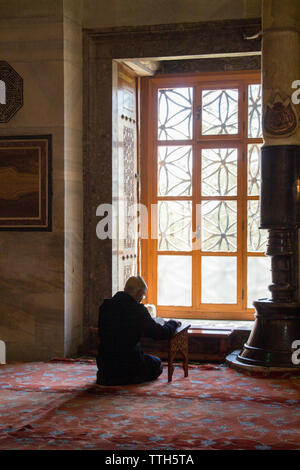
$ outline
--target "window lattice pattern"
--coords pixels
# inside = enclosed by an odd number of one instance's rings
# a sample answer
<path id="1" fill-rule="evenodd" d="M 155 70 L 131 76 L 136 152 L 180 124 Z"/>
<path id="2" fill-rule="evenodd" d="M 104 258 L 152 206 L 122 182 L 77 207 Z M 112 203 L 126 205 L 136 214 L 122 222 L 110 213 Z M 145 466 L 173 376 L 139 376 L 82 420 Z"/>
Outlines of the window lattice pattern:
<path id="1" fill-rule="evenodd" d="M 248 138 L 262 138 L 262 124 L 261 120 L 262 114 L 261 85 L 257 84 L 252 84 L 248 86 Z"/>
<path id="2" fill-rule="evenodd" d="M 192 116 L 193 88 L 188 88 L 162 89 L 158 91 L 158 140 L 186 140 L 192 138 L 192 127 L 193 121 Z"/>
<path id="3" fill-rule="evenodd" d="M 206 90 L 202 92 L 202 135 L 233 134 L 238 134 L 238 89 L 219 89 L 217 90 Z"/>
<path id="4" fill-rule="evenodd" d="M 237 149 L 227 148 L 215 148 L 213 149 L 206 149 L 202 151 L 202 195 L 207 196 L 214 196 L 218 195 L 225 196 L 237 194 Z"/>
<path id="5" fill-rule="evenodd" d="M 237 245 L 237 206 L 236 201 L 207 201 L 202 204 L 202 251 L 236 251 Z"/>
<path id="6" fill-rule="evenodd" d="M 192 146 L 173 147 L 171 146 L 160 146 L 158 150 L 158 196 L 188 196 L 192 194 Z"/>
<path id="7" fill-rule="evenodd" d="M 252 201 L 248 201 L 248 252 L 263 252 L 266 250 L 267 236 L 267 230 L 259 230 L 260 218 L 260 208 L 259 201 L 254 200 Z"/>
<path id="8" fill-rule="evenodd" d="M 160 251 L 190 251 L 192 248 L 192 205 L 191 201 L 159 201 L 158 206 L 158 247 Z"/>
<path id="9" fill-rule="evenodd" d="M 250 82 L 254 79 L 247 77 L 245 81 L 233 78 L 234 81 L 206 82 L 191 80 L 182 83 L 182 87 L 161 80 L 156 99 L 158 113 L 153 146 L 156 172 L 155 193 L 151 194 L 157 205 L 157 252 L 158 295 L 157 300 L 159 305 L 183 306 L 192 305 L 192 290 L 197 289 L 198 294 L 193 299 L 200 307 L 212 311 L 212 304 L 241 304 L 242 309 L 252 307 L 252 301 L 261 295 L 260 286 L 266 277 L 265 273 L 257 273 L 256 269 L 265 268 L 268 262 L 263 254 L 266 250 L 267 230 L 259 230 L 260 220 L 260 154 L 262 143 L 262 94 L 261 85 Z M 201 271 L 200 280 L 192 278 L 195 262 Z M 197 244 L 192 244 L 192 228 L 195 224 Z M 243 275 L 244 264 L 241 257 L 247 261 L 248 270 Z M 248 90 L 247 99 L 242 99 L 242 90 Z M 165 287 L 172 282 L 173 289 L 172 293 Z M 247 166 L 243 153 L 247 146 Z M 241 295 L 242 289 L 246 296 Z"/>
<path id="10" fill-rule="evenodd" d="M 260 191 L 260 149 L 263 144 L 249 144 L 248 147 L 248 196 L 255 196 L 259 195 Z"/>

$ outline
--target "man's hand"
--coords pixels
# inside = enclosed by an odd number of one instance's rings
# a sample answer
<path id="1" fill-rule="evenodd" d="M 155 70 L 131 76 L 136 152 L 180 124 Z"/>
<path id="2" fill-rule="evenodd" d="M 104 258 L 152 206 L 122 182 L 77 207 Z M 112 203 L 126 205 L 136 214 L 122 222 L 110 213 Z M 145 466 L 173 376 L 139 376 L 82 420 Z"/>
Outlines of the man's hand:
<path id="1" fill-rule="evenodd" d="M 182 324 L 180 321 L 172 319 L 172 322 L 173 320 L 176 324 L 177 322 L 177 327 L 180 327 Z"/>

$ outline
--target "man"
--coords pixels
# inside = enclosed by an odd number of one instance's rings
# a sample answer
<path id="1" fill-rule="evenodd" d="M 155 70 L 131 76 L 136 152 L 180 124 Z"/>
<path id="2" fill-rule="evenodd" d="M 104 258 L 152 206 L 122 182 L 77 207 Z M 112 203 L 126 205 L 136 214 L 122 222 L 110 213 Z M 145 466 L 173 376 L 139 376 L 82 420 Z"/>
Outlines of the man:
<path id="1" fill-rule="evenodd" d="M 163 368 L 159 357 L 144 354 L 141 348 L 140 341 L 141 336 L 151 337 L 158 340 L 171 338 L 180 322 L 170 320 L 161 325 L 154 321 L 145 306 L 141 302 L 147 291 L 147 285 L 140 276 L 133 276 L 127 280 L 124 290 L 117 293 L 110 299 L 105 299 L 99 310 L 99 321 L 98 325 L 100 340 L 97 362 L 98 369 L 97 378 L 97 385 L 117 385 L 134 384 L 154 380 L 162 373 Z"/>

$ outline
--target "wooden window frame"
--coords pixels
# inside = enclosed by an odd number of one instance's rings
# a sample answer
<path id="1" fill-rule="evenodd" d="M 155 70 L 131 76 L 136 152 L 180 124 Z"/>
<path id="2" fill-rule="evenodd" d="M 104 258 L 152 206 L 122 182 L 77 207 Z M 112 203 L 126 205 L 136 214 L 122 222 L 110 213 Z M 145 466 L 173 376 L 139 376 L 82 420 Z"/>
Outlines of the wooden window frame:
<path id="1" fill-rule="evenodd" d="M 141 78 L 141 202 L 149 208 L 159 199 L 168 200 L 185 200 L 199 201 L 207 199 L 212 200 L 237 200 L 238 208 L 237 231 L 237 252 L 204 252 L 200 254 L 199 250 L 184 252 L 171 252 L 159 251 L 159 254 L 192 255 L 192 305 L 199 305 L 188 307 L 179 307 L 157 306 L 158 315 L 162 317 L 206 319 L 226 319 L 253 320 L 254 308 L 247 308 L 247 262 L 248 256 L 266 256 L 261 252 L 247 252 L 247 208 L 249 200 L 259 200 L 259 196 L 248 196 L 247 159 L 247 144 L 262 144 L 262 138 L 248 138 L 248 85 L 260 83 L 261 79 L 260 71 L 249 71 L 204 73 L 169 75 L 164 75 Z M 159 141 L 155 138 L 156 134 L 157 99 L 154 98 L 158 89 L 193 86 L 195 91 L 201 89 L 195 87 L 201 84 L 201 88 L 220 88 L 225 87 L 239 88 L 239 99 L 238 134 L 230 135 L 209 135 L 201 136 L 196 124 L 200 121 L 193 120 L 193 139 L 182 141 Z M 196 157 L 199 152 L 193 151 L 193 193 L 191 197 L 157 197 L 157 159 L 153 158 L 159 145 L 174 145 L 182 143 L 203 148 L 214 147 L 219 140 L 218 146 L 227 146 L 231 144 L 238 149 L 238 187 L 237 196 L 227 196 L 205 197 L 200 195 L 201 187 L 195 185 L 195 176 L 198 170 L 199 161 Z M 200 265 L 200 257 L 204 254 L 208 256 L 237 256 L 237 304 L 203 304 L 199 307 L 200 283 L 201 272 Z M 141 239 L 141 273 L 148 285 L 148 294 L 145 302 L 157 304 L 157 240 L 151 239 L 151 235 L 156 229 L 156 222 L 148 209 L 148 239 Z M 194 94 L 194 116 L 199 100 Z M 193 232 L 195 233 L 195 218 L 193 213 Z"/>

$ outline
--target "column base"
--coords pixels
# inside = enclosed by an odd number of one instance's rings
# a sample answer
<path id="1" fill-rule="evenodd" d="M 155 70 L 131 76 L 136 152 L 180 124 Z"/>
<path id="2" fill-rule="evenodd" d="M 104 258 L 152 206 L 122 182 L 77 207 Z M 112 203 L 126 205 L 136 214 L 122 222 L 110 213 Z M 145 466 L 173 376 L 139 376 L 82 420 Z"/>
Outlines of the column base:
<path id="1" fill-rule="evenodd" d="M 228 364 L 240 369 L 248 369 L 260 371 L 272 370 L 285 371 L 300 371 L 300 364 L 296 364 L 295 360 L 292 356 L 295 349 L 292 348 L 293 341 L 300 340 L 300 303 L 275 303 L 269 300 L 262 300 L 254 302 L 256 310 L 256 319 L 251 333 L 247 342 L 239 353 L 233 353 L 227 356 L 226 360 Z M 300 358 L 300 352 L 297 357 Z"/>
<path id="2" fill-rule="evenodd" d="M 240 362 L 238 358 L 240 351 L 236 350 L 229 354 L 226 358 L 226 364 L 231 368 L 248 375 L 252 375 L 266 377 L 284 377 L 292 375 L 300 375 L 300 367 L 265 367 L 257 365 L 251 364 L 247 364 Z"/>

